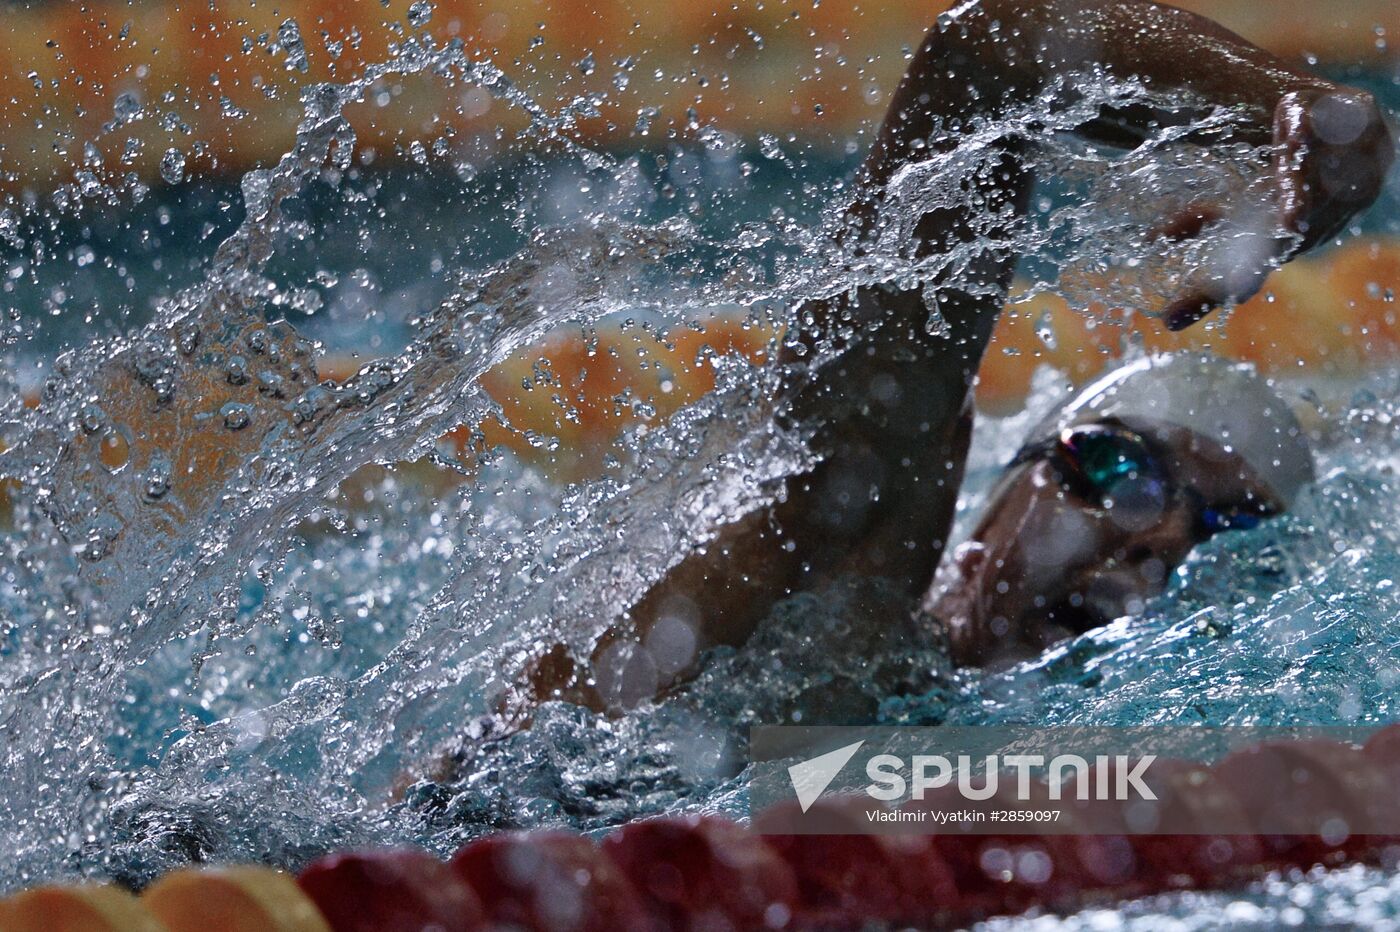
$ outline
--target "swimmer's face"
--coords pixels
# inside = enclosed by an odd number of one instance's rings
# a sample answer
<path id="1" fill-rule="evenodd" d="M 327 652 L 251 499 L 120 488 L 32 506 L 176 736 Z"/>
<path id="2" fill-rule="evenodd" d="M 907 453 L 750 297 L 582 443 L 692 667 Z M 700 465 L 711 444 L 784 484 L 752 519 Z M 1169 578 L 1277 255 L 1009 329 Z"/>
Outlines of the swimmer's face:
<path id="1" fill-rule="evenodd" d="M 994 491 L 986 513 L 969 541 L 957 549 L 941 570 L 930 609 L 949 627 L 960 661 L 978 663 L 1005 661 L 1032 654 L 1052 642 L 1141 610 L 1146 599 L 1162 591 L 1171 573 L 1196 544 L 1222 531 L 1247 528 L 1283 508 L 1237 454 L 1185 428 L 1159 423 L 1132 424 L 1111 420 L 1073 427 L 1022 452 Z"/>

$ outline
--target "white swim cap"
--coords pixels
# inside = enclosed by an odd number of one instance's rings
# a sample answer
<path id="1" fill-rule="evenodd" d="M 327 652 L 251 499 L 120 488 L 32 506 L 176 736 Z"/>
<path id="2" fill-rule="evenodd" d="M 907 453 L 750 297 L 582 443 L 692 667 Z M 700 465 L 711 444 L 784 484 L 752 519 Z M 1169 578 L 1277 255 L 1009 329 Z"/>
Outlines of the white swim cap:
<path id="1" fill-rule="evenodd" d="M 1290 507 L 1300 489 L 1314 480 L 1312 457 L 1306 437 L 1290 405 L 1252 367 L 1197 353 L 1150 356 L 1120 367 L 1095 381 L 1041 423 L 1034 436 L 1047 437 L 1067 427 L 1112 418 L 1128 422 L 1159 422 L 1182 427 L 1211 440 L 1239 456 L 1286 507 Z"/>

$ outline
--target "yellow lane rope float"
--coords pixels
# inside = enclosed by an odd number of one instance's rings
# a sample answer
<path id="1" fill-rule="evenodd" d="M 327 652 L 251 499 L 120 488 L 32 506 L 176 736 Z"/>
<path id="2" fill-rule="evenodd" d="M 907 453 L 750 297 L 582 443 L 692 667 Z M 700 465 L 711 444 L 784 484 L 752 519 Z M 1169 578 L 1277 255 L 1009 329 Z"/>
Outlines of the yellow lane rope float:
<path id="1" fill-rule="evenodd" d="M 331 932 L 329 927 L 311 900 L 301 891 L 291 874 L 262 867 L 237 866 L 211 869 L 185 869 L 165 875 L 142 894 L 141 902 L 168 932 Z"/>
<path id="2" fill-rule="evenodd" d="M 132 894 L 116 887 L 103 885 L 77 885 L 73 886 L 45 886 L 32 889 L 0 902 L 0 929 L 4 932 L 169 932 Z"/>

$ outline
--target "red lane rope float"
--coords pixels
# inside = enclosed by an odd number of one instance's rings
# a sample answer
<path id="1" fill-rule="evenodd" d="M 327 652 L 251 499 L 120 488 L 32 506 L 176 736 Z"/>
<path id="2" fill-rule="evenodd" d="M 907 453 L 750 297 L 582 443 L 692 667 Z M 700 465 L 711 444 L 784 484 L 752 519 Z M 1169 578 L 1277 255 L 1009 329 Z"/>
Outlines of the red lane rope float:
<path id="1" fill-rule="evenodd" d="M 1146 835 L 1135 803 L 1073 799 L 1056 803 L 1076 834 L 1048 836 L 957 834 L 886 836 L 844 833 L 866 820 L 864 805 L 840 796 L 819 801 L 806 816 L 825 820 L 824 835 L 760 834 L 785 823 L 785 806 L 757 815 L 753 830 L 713 816 L 663 817 L 631 823 L 594 842 L 561 830 L 494 835 L 463 847 L 446 863 L 416 848 L 339 852 L 311 863 L 296 878 L 267 868 L 239 867 L 176 871 L 136 898 L 107 886 L 40 887 L 0 902 L 0 931 L 9 932 L 448 932 L 505 928 L 546 932 L 645 932 L 670 930 L 851 929 L 873 924 L 911 924 L 933 929 L 1036 908 L 1062 912 L 1175 890 L 1233 888 L 1272 871 L 1365 862 L 1393 866 L 1400 858 L 1400 835 L 1359 835 L 1350 828 L 1396 823 L 1394 787 L 1400 782 L 1400 724 L 1375 733 L 1362 749 L 1326 741 L 1265 742 L 1234 752 L 1212 766 L 1159 758 L 1143 778 L 1158 796 L 1153 818 L 1190 834 Z M 997 807 L 1035 806 L 1006 794 L 988 802 Z M 934 798 L 909 806 L 937 806 Z"/>
<path id="2" fill-rule="evenodd" d="M 575 932 L 646 932 L 657 924 L 641 894 L 621 868 L 585 837 L 559 831 L 492 835 L 462 848 L 450 861 L 451 868 L 478 893 L 491 924 L 522 929 L 566 929 Z"/>
<path id="3" fill-rule="evenodd" d="M 626 826 L 605 838 L 600 846 L 604 855 L 618 865 L 637 889 L 661 928 L 703 928 L 782 929 L 791 927 L 794 914 L 799 907 L 798 882 L 793 868 L 765 839 L 729 821 L 711 817 L 696 816 L 642 820 Z"/>
<path id="4" fill-rule="evenodd" d="M 773 835 L 765 840 L 792 868 L 799 890 L 799 904 L 795 918 L 797 925 L 837 928 L 862 922 L 892 922 L 917 918 L 929 920 L 950 912 L 960 899 L 954 870 L 932 836 L 891 836 L 844 833 L 867 817 L 845 801 L 833 800 L 816 804 L 807 816 L 830 820 L 832 835 Z"/>
<path id="5" fill-rule="evenodd" d="M 432 929 L 436 932 L 470 932 L 483 926 L 485 917 L 479 896 L 453 869 L 424 850 L 396 849 L 384 851 L 353 851 L 334 854 L 318 860 L 303 870 L 296 880 L 302 891 L 318 908 L 334 932 L 376 932 L 401 929 Z"/>

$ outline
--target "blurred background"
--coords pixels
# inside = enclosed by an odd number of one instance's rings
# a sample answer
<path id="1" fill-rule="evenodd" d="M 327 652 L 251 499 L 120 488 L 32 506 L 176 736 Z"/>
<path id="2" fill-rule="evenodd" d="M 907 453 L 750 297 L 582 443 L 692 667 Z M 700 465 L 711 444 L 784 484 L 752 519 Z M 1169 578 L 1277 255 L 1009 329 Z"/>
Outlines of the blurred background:
<path id="1" fill-rule="evenodd" d="M 887 0 L 688 0 L 676 4 L 633 0 L 286 0 L 258 2 L 9 3 L 0 59 L 0 256 L 8 329 L 0 333 L 27 385 L 36 383 L 47 357 L 95 335 L 120 333 L 144 320 L 153 304 L 194 280 L 242 212 L 237 182 L 247 170 L 272 163 L 292 145 L 304 89 L 318 81 L 346 81 L 420 35 L 460 42 L 473 57 L 490 60 L 546 111 L 568 113 L 570 139 L 636 160 L 650 219 L 679 213 L 731 232 L 748 217 L 814 222 L 836 180 L 853 172 L 913 47 L 946 4 Z M 422 75 L 377 82 L 349 114 L 358 137 L 354 165 L 339 182 L 347 197 L 303 197 L 310 238 L 278 261 L 289 286 L 272 313 L 290 317 L 328 349 L 333 377 L 404 342 L 411 321 L 446 293 L 446 268 L 478 268 L 512 254 L 533 229 L 574 220 L 607 201 L 576 170 L 521 135 L 526 117 L 483 90 Z M 1045 294 L 1006 313 L 982 376 L 981 401 L 990 410 L 1015 408 L 1044 362 L 1080 380 L 1101 369 L 1133 333 L 1153 347 L 1200 345 L 1280 371 L 1336 378 L 1394 358 L 1400 348 L 1395 291 L 1400 284 L 1400 197 L 1395 183 L 1346 244 L 1285 268 L 1255 302 L 1185 337 L 1169 336 L 1155 321 L 1110 307 L 1085 317 Z M 1216 19 L 1260 45 L 1330 76 L 1373 89 L 1393 113 L 1400 102 L 1400 4 L 1390 0 L 1190 0 L 1182 5 Z M 636 360 L 667 354 L 671 387 L 658 402 L 667 409 L 709 387 L 709 367 L 693 365 L 697 348 L 759 355 L 769 333 L 725 325 L 721 317 L 706 337 L 616 354 L 609 371 L 574 360 L 604 435 L 632 415 L 606 403 L 623 386 L 652 398 L 662 378 Z M 533 348 L 492 376 L 492 389 L 522 423 L 558 424 L 517 388 L 543 354 L 565 359 L 578 339 L 565 335 L 548 348 Z"/>
<path id="2" fill-rule="evenodd" d="M 600 94 L 599 115 L 579 119 L 580 138 L 613 146 L 635 145 L 639 110 L 658 110 L 647 138 L 663 138 L 698 120 L 739 134 L 796 133 L 835 143 L 877 122 L 912 49 L 947 3 L 894 0 L 687 0 L 677 3 L 630 0 L 442 0 L 414 12 L 401 0 L 282 0 L 274 3 L 186 2 L 9 3 L 0 60 L 6 83 L 0 99 L 1 153 L 7 186 L 52 185 L 68 179 L 83 142 L 100 135 L 121 96 L 163 111 L 123 134 L 144 144 L 122 164 L 153 178 L 167 145 L 198 141 L 186 160 L 189 171 L 238 172 L 275 158 L 288 148 L 299 112 L 298 92 L 309 81 L 352 78 L 369 62 L 382 61 L 416 17 L 438 38 L 459 38 L 472 55 L 491 59 L 542 105 L 557 108 L 583 94 Z M 1207 15 L 1277 54 L 1328 70 L 1352 67 L 1394 82 L 1400 74 L 1400 4 L 1385 0 L 1188 0 L 1178 5 Z M 460 102 L 440 83 L 426 81 L 388 90 L 397 103 L 367 102 L 382 110 L 360 136 L 384 160 L 406 159 L 411 139 L 450 126 L 462 135 L 512 133 L 521 123 L 484 100 Z M 122 155 L 111 139 L 96 146 L 108 162 Z M 288 48 L 299 41 L 302 53 L 288 58 Z"/>

